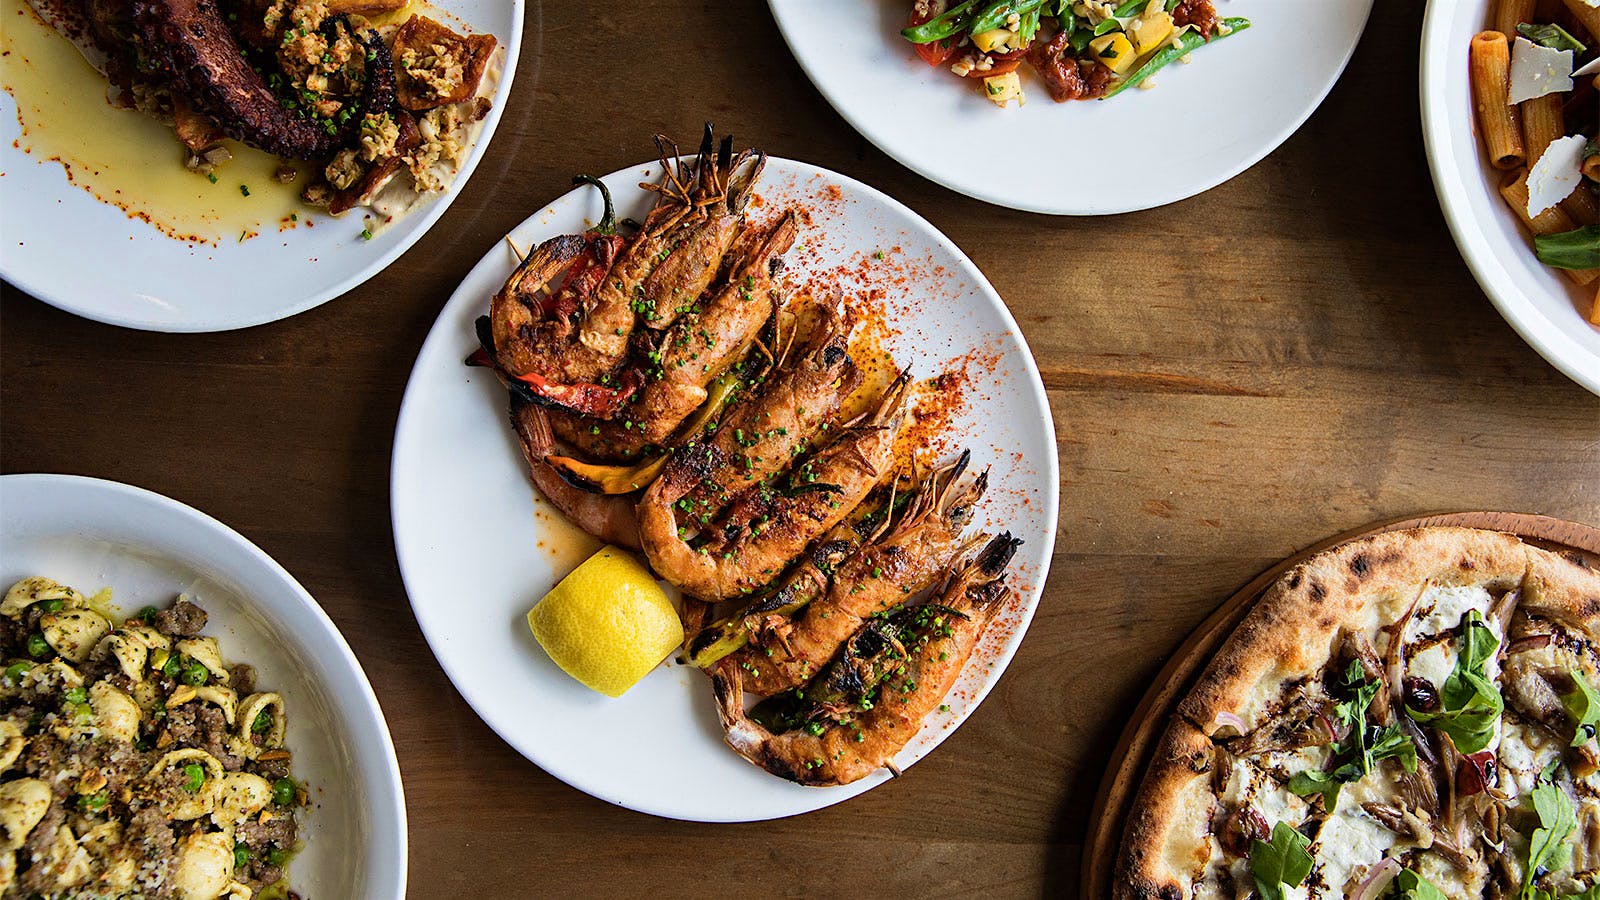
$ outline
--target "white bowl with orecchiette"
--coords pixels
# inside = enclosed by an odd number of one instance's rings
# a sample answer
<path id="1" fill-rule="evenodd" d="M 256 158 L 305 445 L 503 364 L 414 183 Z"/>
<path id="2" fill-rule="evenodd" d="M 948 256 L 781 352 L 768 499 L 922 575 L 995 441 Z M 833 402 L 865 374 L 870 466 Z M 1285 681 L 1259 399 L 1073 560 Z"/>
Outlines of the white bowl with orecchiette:
<path id="1" fill-rule="evenodd" d="M 167 710 L 190 703 L 208 707 L 230 727 L 229 751 L 246 755 L 258 747 L 288 748 L 307 802 L 298 812 L 300 848 L 289 864 L 289 886 L 302 897 L 396 900 L 405 896 L 407 853 L 404 799 L 396 757 L 380 707 L 358 662 L 331 620 L 291 576 L 246 539 L 209 517 L 166 497 L 112 482 L 51 474 L 0 476 L 0 591 L 32 575 L 89 592 L 111 587 L 112 619 L 81 602 L 54 603 L 37 621 L 38 635 L 50 647 L 49 662 L 33 666 L 22 678 L 59 680 L 58 690 L 81 688 L 81 722 L 106 741 L 136 735 L 141 713 L 155 698 L 141 697 L 138 674 L 174 654 L 207 674 L 159 699 Z M 241 895 L 230 879 L 236 846 L 228 836 L 233 823 L 271 811 L 274 784 L 254 773 L 225 770 L 215 757 L 200 749 L 182 747 L 151 756 L 149 779 L 191 771 L 198 789 L 179 793 L 167 815 L 187 824 L 175 875 L 186 896 L 234 899 Z M 95 843 L 115 838 L 61 828 L 49 835 L 34 834 L 49 824 L 50 786 L 38 778 L 20 776 L 25 741 L 17 726 L 0 717 L 0 871 L 27 840 L 60 858 L 69 881 L 69 868 L 95 856 Z M 145 606 L 168 607 L 181 593 L 210 614 L 202 634 L 173 639 L 136 620 L 120 621 Z M 240 662 L 255 667 L 255 687 L 236 691 L 228 670 Z M 126 674 L 121 691 L 104 680 L 85 682 L 79 668 Z M 40 602 L 48 597 L 18 593 L 8 603 Z"/>

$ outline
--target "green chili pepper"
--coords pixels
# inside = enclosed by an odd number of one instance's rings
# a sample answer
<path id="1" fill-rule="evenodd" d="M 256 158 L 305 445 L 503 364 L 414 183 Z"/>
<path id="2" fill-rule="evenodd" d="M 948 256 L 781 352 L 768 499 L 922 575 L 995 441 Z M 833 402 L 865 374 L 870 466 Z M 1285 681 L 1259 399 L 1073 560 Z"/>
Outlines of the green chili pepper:
<path id="1" fill-rule="evenodd" d="M 182 770 L 185 776 L 184 789 L 192 793 L 197 793 L 204 784 L 206 777 L 205 769 L 200 764 L 193 763 L 184 765 Z"/>
<path id="2" fill-rule="evenodd" d="M 294 780 L 289 778 L 281 778 L 273 782 L 272 793 L 273 802 L 278 805 L 285 806 L 293 805 L 297 797 L 298 787 Z"/>
<path id="3" fill-rule="evenodd" d="M 967 21 L 966 15 L 975 4 L 977 0 L 967 0 L 949 9 L 944 13 L 922 24 L 906 28 L 901 32 L 902 36 L 913 43 L 921 44 L 934 42 L 948 38 L 966 29 Z"/>
<path id="4" fill-rule="evenodd" d="M 1157 71 L 1198 48 L 1230 36 L 1250 27 L 1249 19 L 1234 17 L 1222 21 L 1229 31 L 1212 36 L 1209 41 L 1206 37 L 1192 31 L 1184 34 L 1179 40 L 1178 46 L 1168 46 L 1159 51 L 1124 80 L 1106 93 L 1102 99 L 1109 99 L 1129 88 L 1136 86 L 1150 77 Z"/>

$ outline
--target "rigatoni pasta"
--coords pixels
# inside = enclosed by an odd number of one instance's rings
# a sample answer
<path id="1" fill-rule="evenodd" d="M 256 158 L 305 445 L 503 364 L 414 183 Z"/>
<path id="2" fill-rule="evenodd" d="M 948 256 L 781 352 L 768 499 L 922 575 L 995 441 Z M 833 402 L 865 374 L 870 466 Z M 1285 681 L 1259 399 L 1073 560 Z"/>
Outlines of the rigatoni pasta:
<path id="1" fill-rule="evenodd" d="M 1595 191 L 1600 179 L 1600 145 L 1596 141 L 1600 107 L 1591 99 L 1600 79 L 1575 82 L 1574 74 L 1600 54 L 1600 9 L 1589 0 L 1493 0 L 1488 16 L 1489 28 L 1472 36 L 1469 52 L 1469 77 L 1477 124 L 1490 165 L 1507 173 L 1498 188 L 1501 196 L 1533 236 L 1534 251 L 1542 263 L 1564 272 L 1573 281 L 1586 287 L 1600 280 L 1600 198 Z M 1600 297 L 1590 301 L 1589 320 L 1600 325 Z"/>

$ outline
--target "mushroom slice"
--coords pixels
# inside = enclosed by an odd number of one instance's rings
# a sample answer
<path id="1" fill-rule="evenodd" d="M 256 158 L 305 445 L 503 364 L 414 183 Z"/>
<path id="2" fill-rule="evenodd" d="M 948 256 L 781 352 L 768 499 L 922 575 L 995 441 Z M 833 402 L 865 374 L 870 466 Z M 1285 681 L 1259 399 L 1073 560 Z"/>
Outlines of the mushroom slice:
<path id="1" fill-rule="evenodd" d="M 0 615 L 16 618 L 20 616 L 27 607 L 35 603 L 59 599 L 67 607 L 82 607 L 86 602 L 84 596 L 74 589 L 44 577 L 33 576 L 22 579 L 11 586 L 0 604 Z"/>
<path id="2" fill-rule="evenodd" d="M 218 804 L 212 815 L 212 821 L 220 828 L 229 829 L 258 813 L 270 803 L 272 798 L 272 786 L 265 778 L 251 773 L 241 772 L 229 772 L 222 775 Z"/>
<path id="3" fill-rule="evenodd" d="M 95 725 L 101 737 L 132 743 L 138 738 L 141 715 L 140 707 L 132 697 L 104 681 L 93 683 L 89 690 L 89 701 L 94 712 Z"/>
<path id="4" fill-rule="evenodd" d="M 170 809 L 169 815 L 174 819 L 187 821 L 208 816 L 214 811 L 220 792 L 223 767 L 217 759 L 202 749 L 188 748 L 167 753 L 150 771 L 147 777 L 153 781 L 171 770 L 182 770 L 191 765 L 199 765 L 203 772 L 202 784 L 192 792 L 184 785 L 162 785 L 164 806 Z"/>
<path id="5" fill-rule="evenodd" d="M 83 663 L 95 646 L 110 630 L 110 622 L 98 613 L 85 608 L 67 608 L 55 613 L 46 614 L 39 619 L 45 641 L 64 658 L 74 663 Z"/>
<path id="6" fill-rule="evenodd" d="M 34 778 L 24 778 L 0 785 L 0 833 L 0 849 L 9 852 L 21 847 L 35 827 L 44 816 L 51 804 L 51 790 L 45 782 Z"/>
<path id="7" fill-rule="evenodd" d="M 286 732 L 286 718 L 284 702 L 281 696 L 273 691 L 249 695 L 241 704 L 236 729 L 242 744 L 246 746 L 252 758 L 264 749 L 283 746 Z M 259 743 L 252 739 L 255 735 L 260 737 Z"/>
<path id="8" fill-rule="evenodd" d="M 178 652 L 202 664 L 219 684 L 227 685 L 231 680 L 231 676 L 222 658 L 216 639 L 212 637 L 198 637 L 179 640 L 176 645 Z"/>

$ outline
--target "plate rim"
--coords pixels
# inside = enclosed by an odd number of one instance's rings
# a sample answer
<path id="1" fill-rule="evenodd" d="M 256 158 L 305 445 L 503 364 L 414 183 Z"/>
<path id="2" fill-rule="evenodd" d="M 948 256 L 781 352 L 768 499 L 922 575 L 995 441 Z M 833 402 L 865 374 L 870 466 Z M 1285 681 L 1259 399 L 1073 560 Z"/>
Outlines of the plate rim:
<path id="1" fill-rule="evenodd" d="M 1494 242 L 1472 214 L 1464 195 L 1468 187 L 1462 172 L 1446 163 L 1445 148 L 1453 146 L 1458 136 L 1449 129 L 1446 115 L 1449 55 L 1446 39 L 1448 4 L 1430 0 L 1425 12 L 1419 51 L 1419 89 L 1425 154 L 1437 199 L 1457 251 L 1485 295 L 1520 338 L 1553 367 L 1588 391 L 1600 397 L 1600 354 L 1589 352 L 1567 335 L 1566 330 L 1543 314 L 1500 261 Z"/>
<path id="2" fill-rule="evenodd" d="M 805 809 L 771 815 L 734 814 L 716 817 L 678 815 L 589 788 L 594 783 L 573 774 L 567 766 L 557 772 L 513 740 L 487 712 L 487 705 L 457 681 L 455 670 L 439 655 L 439 642 L 419 614 L 406 557 L 401 551 L 401 520 L 396 500 L 399 491 L 397 474 L 403 435 L 417 405 L 414 397 L 423 374 L 423 355 L 460 290 L 479 268 L 496 264 L 492 255 L 503 250 L 504 242 L 524 227 L 537 225 L 550 210 L 586 189 L 579 185 L 538 208 L 493 243 L 458 284 L 433 321 L 408 377 L 392 437 L 389 481 L 391 533 L 396 558 L 409 605 L 431 653 L 453 687 L 484 724 L 518 755 L 567 786 L 614 806 L 664 819 L 720 824 L 778 820 L 811 813 L 851 799 L 874 788 L 876 783 L 852 794 L 837 796 Z M 1060 503 L 1059 441 L 1042 376 L 1024 334 L 1007 304 L 974 261 L 938 228 L 910 207 L 871 185 L 819 165 L 783 157 L 768 156 L 768 166 L 790 167 L 802 174 L 821 175 L 848 192 L 855 190 L 922 225 L 934 243 L 943 247 L 997 309 L 1001 323 L 1016 338 L 1026 374 L 1038 389 L 1029 393 L 1044 427 L 1050 451 L 1039 475 L 1046 495 L 1039 501 L 1045 510 L 1040 533 L 1053 550 L 1059 525 Z M 1013 638 L 1001 646 L 994 660 L 993 675 L 978 687 L 963 717 L 943 733 L 918 762 L 963 726 L 1001 680 L 1021 646 L 1044 595 L 1054 552 L 1045 552 L 1036 580 L 1037 601 L 1023 604 Z M 606 181 L 616 176 L 631 176 L 660 162 L 651 160 L 619 168 L 601 177 Z M 817 798 L 832 797 L 818 789 Z"/>
<path id="3" fill-rule="evenodd" d="M 302 614 L 309 614 L 331 638 L 343 659 L 354 671 L 357 698 L 376 722 L 379 747 L 384 763 L 384 777 L 389 783 L 393 799 L 389 811 L 393 815 L 396 828 L 398 862 L 393 867 L 396 900 L 405 897 L 409 871 L 409 827 L 403 780 L 389 724 L 364 668 L 339 629 L 321 606 L 295 577 L 256 544 L 226 524 L 199 509 L 155 491 L 110 479 L 65 473 L 19 472 L 0 475 L 0 485 L 17 485 L 24 489 L 82 491 L 92 495 L 117 497 L 122 502 L 153 507 L 189 520 L 229 544 L 284 585 L 303 607 Z"/>
<path id="4" fill-rule="evenodd" d="M 770 12 L 792 56 L 832 109 L 873 146 L 904 168 L 942 187 L 997 207 L 1044 215 L 1070 217 L 1090 217 L 1131 213 L 1164 207 L 1205 193 L 1248 171 L 1278 149 L 1301 128 L 1322 105 L 1345 72 L 1366 31 L 1376 0 L 1359 0 L 1366 4 L 1366 11 L 1355 41 L 1346 49 L 1339 64 L 1317 92 L 1314 100 L 1259 149 L 1246 154 L 1243 162 L 1215 180 L 1206 180 L 1197 187 L 1145 202 L 1080 205 L 1075 203 L 1031 203 L 1024 199 L 1008 198 L 987 192 L 980 186 L 942 179 L 910 163 L 888 145 L 889 141 L 847 112 L 836 99 L 835 95 L 815 73 L 813 65 L 798 52 L 779 7 L 793 0 L 767 0 Z"/>
<path id="5" fill-rule="evenodd" d="M 490 112 L 465 164 L 450 185 L 450 189 L 418 213 L 420 222 L 409 236 L 350 275 L 294 303 L 246 317 L 174 322 L 117 314 L 85 306 L 81 299 L 41 288 L 39 282 L 19 276 L 16 265 L 5 262 L 11 254 L 0 254 L 0 278 L 30 297 L 62 311 L 89 320 L 138 331 L 191 334 L 237 331 L 291 318 L 339 298 L 378 276 L 429 234 L 463 191 L 486 154 L 507 107 L 522 47 L 526 0 L 511 0 L 511 34 L 505 38 L 506 59 Z M 93 202 L 105 205 L 105 201 L 92 198 Z M 44 160 L 28 160 L 38 164 Z"/>

